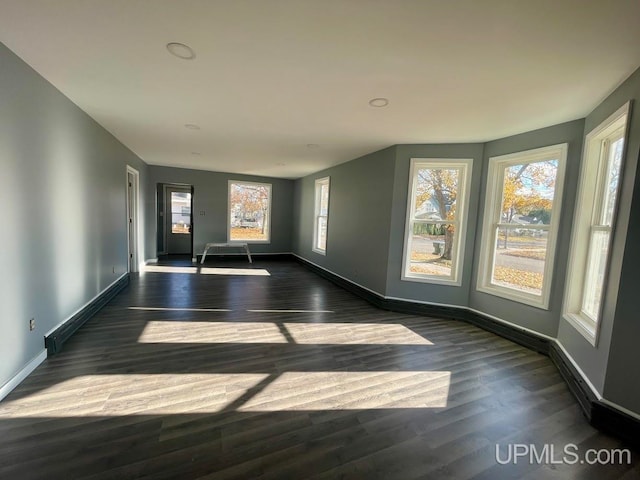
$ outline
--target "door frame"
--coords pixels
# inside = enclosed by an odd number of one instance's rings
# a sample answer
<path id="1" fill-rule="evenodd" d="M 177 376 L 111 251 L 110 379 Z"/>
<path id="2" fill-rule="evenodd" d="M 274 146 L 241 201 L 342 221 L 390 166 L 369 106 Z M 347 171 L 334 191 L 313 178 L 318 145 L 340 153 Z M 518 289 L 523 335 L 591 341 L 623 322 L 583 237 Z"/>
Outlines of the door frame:
<path id="1" fill-rule="evenodd" d="M 140 237 L 139 230 L 140 206 L 139 171 L 127 164 L 126 169 L 125 183 L 126 189 L 126 219 L 127 241 L 127 271 L 131 273 L 139 271 L 140 259 L 139 250 L 139 241 Z M 129 173 L 134 178 L 130 189 L 129 187 Z"/>

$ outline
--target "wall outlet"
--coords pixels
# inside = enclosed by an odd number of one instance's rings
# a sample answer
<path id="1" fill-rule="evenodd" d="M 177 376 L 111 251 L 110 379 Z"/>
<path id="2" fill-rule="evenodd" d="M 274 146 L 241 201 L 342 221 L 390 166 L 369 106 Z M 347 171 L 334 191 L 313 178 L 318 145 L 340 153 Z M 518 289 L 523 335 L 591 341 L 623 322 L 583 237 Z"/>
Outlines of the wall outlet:
<path id="1" fill-rule="evenodd" d="M 35 318 L 31 318 L 29 321 L 29 330 L 31 331 L 35 330 Z"/>

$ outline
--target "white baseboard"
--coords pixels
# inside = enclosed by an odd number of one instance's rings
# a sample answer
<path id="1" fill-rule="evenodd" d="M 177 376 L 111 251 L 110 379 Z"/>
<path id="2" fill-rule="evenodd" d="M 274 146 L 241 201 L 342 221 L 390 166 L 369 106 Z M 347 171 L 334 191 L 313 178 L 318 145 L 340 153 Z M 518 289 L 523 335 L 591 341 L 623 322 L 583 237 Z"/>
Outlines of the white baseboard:
<path id="1" fill-rule="evenodd" d="M 47 351 L 44 350 L 34 358 L 21 370 L 1 387 L 0 388 L 0 402 L 44 361 L 47 357 Z"/>

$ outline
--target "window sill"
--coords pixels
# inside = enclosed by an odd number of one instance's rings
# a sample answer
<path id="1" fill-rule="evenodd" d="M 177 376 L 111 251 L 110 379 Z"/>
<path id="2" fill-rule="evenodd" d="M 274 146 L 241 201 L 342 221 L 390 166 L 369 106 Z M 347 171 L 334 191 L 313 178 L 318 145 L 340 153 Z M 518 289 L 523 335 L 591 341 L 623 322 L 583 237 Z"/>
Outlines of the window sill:
<path id="1" fill-rule="evenodd" d="M 597 329 L 595 325 L 591 325 L 592 322 L 588 321 L 578 314 L 570 313 L 564 313 L 563 318 L 579 332 L 593 347 L 597 347 Z"/>
<path id="2" fill-rule="evenodd" d="M 477 287 L 476 290 L 480 292 L 503 298 L 508 300 L 527 305 L 544 310 L 549 310 L 549 299 L 541 296 L 540 297 L 524 293 L 520 293 L 514 290 L 513 290 L 492 285 L 483 285 Z"/>
<path id="3" fill-rule="evenodd" d="M 451 278 L 421 275 L 411 275 L 401 274 L 401 280 L 405 281 L 421 283 L 427 283 L 441 285 L 460 287 L 461 285 L 461 281 Z"/>

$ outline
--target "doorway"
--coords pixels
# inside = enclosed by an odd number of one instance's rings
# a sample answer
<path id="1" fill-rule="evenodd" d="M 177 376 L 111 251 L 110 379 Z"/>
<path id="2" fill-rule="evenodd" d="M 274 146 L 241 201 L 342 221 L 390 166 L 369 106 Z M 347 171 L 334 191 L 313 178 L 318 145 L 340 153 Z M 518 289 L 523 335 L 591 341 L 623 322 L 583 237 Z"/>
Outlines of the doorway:
<path id="1" fill-rule="evenodd" d="M 127 227 L 128 249 L 128 272 L 137 272 L 139 263 L 138 244 L 138 230 L 139 208 L 139 172 L 128 165 L 126 169 L 127 181 Z"/>
<path id="2" fill-rule="evenodd" d="M 172 185 L 166 184 L 162 186 L 162 208 L 158 217 L 159 229 L 163 231 L 163 248 L 158 250 L 162 253 L 169 255 L 192 255 L 193 237 L 192 207 L 193 199 L 193 187 L 185 185 Z"/>

